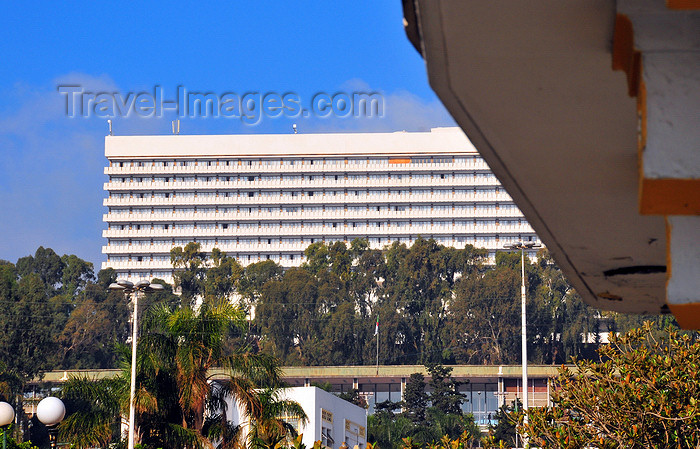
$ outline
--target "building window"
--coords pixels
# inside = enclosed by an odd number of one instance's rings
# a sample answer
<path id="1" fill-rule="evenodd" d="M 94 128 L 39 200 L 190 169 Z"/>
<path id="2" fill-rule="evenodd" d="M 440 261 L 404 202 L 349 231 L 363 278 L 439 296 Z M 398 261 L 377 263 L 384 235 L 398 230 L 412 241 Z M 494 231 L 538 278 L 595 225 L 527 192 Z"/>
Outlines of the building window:
<path id="1" fill-rule="evenodd" d="M 322 425 L 321 440 L 323 445 L 332 447 L 334 445 L 334 441 L 332 433 L 333 413 L 324 409 L 321 409 L 322 421 Z"/>
<path id="2" fill-rule="evenodd" d="M 332 434 L 332 428 L 325 425 L 322 425 L 321 434 L 321 442 L 323 446 L 328 447 L 333 447 L 334 443 L 334 440 Z"/>

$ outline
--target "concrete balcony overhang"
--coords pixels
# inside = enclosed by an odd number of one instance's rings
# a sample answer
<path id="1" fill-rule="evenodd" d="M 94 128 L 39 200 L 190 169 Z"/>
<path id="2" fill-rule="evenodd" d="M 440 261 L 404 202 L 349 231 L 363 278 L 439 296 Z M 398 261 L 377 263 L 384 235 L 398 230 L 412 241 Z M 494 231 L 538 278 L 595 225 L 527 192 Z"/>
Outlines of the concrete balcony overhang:
<path id="1" fill-rule="evenodd" d="M 667 313 L 667 256 L 671 258 L 664 215 L 678 213 L 661 211 L 661 215 L 643 215 L 640 186 L 646 175 L 639 170 L 645 156 L 646 117 L 641 117 L 639 91 L 644 66 L 633 44 L 628 53 L 612 46 L 624 45 L 624 30 L 619 27 L 620 15 L 629 13 L 633 24 L 664 48 L 651 48 L 652 52 L 669 50 L 668 42 L 678 40 L 693 68 L 697 62 L 700 40 L 697 33 L 698 2 L 630 1 L 598 0 L 466 1 L 448 0 L 403 0 L 407 36 L 425 59 L 431 86 L 517 204 L 567 276 L 586 302 L 598 308 L 635 313 Z M 698 111 L 697 83 L 675 82 L 674 86 L 686 86 L 690 100 L 669 89 L 690 114 Z M 698 245 L 700 229 L 697 221 L 685 225 L 685 242 L 695 237 L 695 248 L 684 261 L 700 260 Z M 697 127 L 685 127 L 685 120 L 672 117 L 670 127 L 680 125 L 686 141 L 698 148 Z M 700 197 L 699 183 L 681 192 L 692 206 Z M 675 3 L 689 6 L 690 11 L 672 10 Z M 700 325 L 700 312 L 694 322 L 680 323 L 690 327 Z M 698 78 L 698 71 L 687 70 L 689 79 Z M 688 160 L 694 166 L 697 155 L 691 155 Z M 700 171 L 696 165 L 695 176 L 700 179 Z"/>

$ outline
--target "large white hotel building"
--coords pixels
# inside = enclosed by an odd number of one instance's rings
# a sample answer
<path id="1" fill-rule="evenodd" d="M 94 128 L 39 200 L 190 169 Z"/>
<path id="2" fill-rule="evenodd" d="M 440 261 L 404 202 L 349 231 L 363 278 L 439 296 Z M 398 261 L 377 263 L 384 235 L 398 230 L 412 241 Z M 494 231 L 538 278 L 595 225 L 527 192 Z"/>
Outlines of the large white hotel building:
<path id="1" fill-rule="evenodd" d="M 428 132 L 230 135 L 106 136 L 107 182 L 105 246 L 106 261 L 101 267 L 113 267 L 121 278 L 135 279 L 158 277 L 172 282 L 171 249 L 196 240 L 206 252 L 216 247 L 245 264 L 270 259 L 286 267 L 302 264 L 304 248 L 317 241 L 351 241 L 356 237 L 367 238 L 371 247 L 380 248 L 396 240 L 410 245 L 418 236 L 435 239 L 440 244 L 461 248 L 468 244 L 489 249 L 492 254 L 504 245 L 518 241 L 539 241 L 531 227 L 477 152 L 459 128 L 438 128 Z"/>

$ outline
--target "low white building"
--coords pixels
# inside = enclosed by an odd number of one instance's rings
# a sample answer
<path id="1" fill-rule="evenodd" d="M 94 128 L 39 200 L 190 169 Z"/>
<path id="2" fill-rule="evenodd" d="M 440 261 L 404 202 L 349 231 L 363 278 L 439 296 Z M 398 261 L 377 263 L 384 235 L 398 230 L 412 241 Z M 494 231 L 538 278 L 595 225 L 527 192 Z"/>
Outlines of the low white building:
<path id="1" fill-rule="evenodd" d="M 338 449 L 344 441 L 351 448 L 357 445 L 361 448 L 365 447 L 367 441 L 366 410 L 317 387 L 292 387 L 283 390 L 280 399 L 286 399 L 295 401 L 301 405 L 308 417 L 308 423 L 304 423 L 295 418 L 283 418 L 297 429 L 298 433 L 303 435 L 302 441 L 309 449 L 315 442 L 320 440 L 324 446 L 334 449 Z M 228 419 L 237 424 L 247 425 L 247 419 L 238 407 L 229 403 Z"/>

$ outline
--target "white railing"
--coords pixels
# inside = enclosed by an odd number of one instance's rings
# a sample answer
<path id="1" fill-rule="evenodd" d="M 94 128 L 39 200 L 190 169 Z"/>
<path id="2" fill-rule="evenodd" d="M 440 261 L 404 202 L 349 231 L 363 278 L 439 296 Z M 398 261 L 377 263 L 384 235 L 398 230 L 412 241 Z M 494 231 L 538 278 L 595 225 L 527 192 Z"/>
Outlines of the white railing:
<path id="1" fill-rule="evenodd" d="M 375 236 L 382 237 L 391 236 L 395 237 L 402 236 L 431 235 L 438 236 L 469 235 L 493 237 L 498 234 L 502 239 L 519 234 L 533 234 L 525 229 L 504 229 L 500 226 L 486 226 L 466 228 L 451 226 L 415 225 L 409 226 L 349 226 L 339 225 L 335 228 L 331 226 L 314 226 L 262 227 L 241 227 L 229 226 L 226 230 L 221 227 L 213 229 L 174 228 L 164 229 L 109 229 L 103 231 L 103 237 L 113 239 L 185 238 L 190 240 L 206 238 L 242 237 L 281 238 L 293 238 L 297 236 L 324 236 L 331 237 L 354 236 Z"/>
<path id="2" fill-rule="evenodd" d="M 401 211 L 383 209 L 377 212 L 375 207 L 368 210 L 303 210 L 299 207 L 297 211 L 290 212 L 276 210 L 270 213 L 266 210 L 249 212 L 247 210 L 204 212 L 186 212 L 166 210 L 157 210 L 152 213 L 147 210 L 141 210 L 130 212 L 126 210 L 114 211 L 103 215 L 103 221 L 110 223 L 140 223 L 186 221 L 198 222 L 213 221 L 278 221 L 338 220 L 342 221 L 353 220 L 400 220 L 404 221 L 419 219 L 451 219 L 459 221 L 469 220 L 475 218 L 520 218 L 524 220 L 521 213 L 516 209 L 511 210 L 490 208 L 486 209 L 426 209 L 414 208 Z"/>
<path id="3" fill-rule="evenodd" d="M 317 161 L 312 166 L 308 163 L 302 164 L 298 161 L 292 165 L 287 162 L 280 164 L 278 160 L 271 164 L 265 164 L 254 163 L 248 166 L 246 161 L 239 166 L 237 162 L 227 165 L 220 161 L 218 166 L 214 163 L 209 166 L 204 162 L 197 165 L 173 165 L 170 160 L 167 167 L 159 163 L 152 164 L 147 162 L 142 166 L 131 166 L 131 162 L 126 162 L 122 168 L 116 163 L 104 169 L 105 175 L 120 176 L 135 174 L 144 175 L 196 175 L 212 175 L 221 174 L 226 175 L 242 173 L 304 173 L 318 173 L 331 172 L 335 173 L 356 172 L 368 172 L 372 173 L 381 172 L 411 172 L 418 171 L 425 172 L 460 171 L 469 170 L 490 171 L 488 166 L 481 158 L 462 163 L 458 158 L 455 162 L 439 163 L 424 163 L 390 164 L 386 161 L 378 163 L 367 163 L 355 164 L 351 158 L 347 164 L 343 161 Z"/>
<path id="4" fill-rule="evenodd" d="M 454 179 L 450 176 L 444 179 L 402 176 L 401 180 L 395 177 L 388 179 L 364 179 L 360 180 L 348 179 L 339 179 L 315 177 L 311 180 L 264 180 L 257 179 L 253 181 L 241 180 L 228 181 L 212 179 L 208 180 L 186 181 L 172 179 L 167 182 L 159 180 L 144 179 L 140 182 L 130 180 L 124 181 L 117 179 L 113 179 L 103 185 L 104 189 L 109 191 L 160 190 L 185 190 L 265 189 L 302 189 L 311 190 L 338 189 L 392 188 L 397 189 L 442 187 L 457 188 L 464 188 L 488 186 L 497 187 L 501 185 L 495 177 L 468 177 L 464 179 Z"/>
<path id="5" fill-rule="evenodd" d="M 265 207 L 304 204 L 396 204 L 435 203 L 496 202 L 506 204 L 512 204 L 512 200 L 506 192 L 474 193 L 475 192 L 459 193 L 449 191 L 449 193 L 413 194 L 354 195 L 350 194 L 316 194 L 312 196 L 304 195 L 277 195 L 248 197 L 244 192 L 239 196 L 234 193 L 227 197 L 222 193 L 217 196 L 197 196 L 180 194 L 167 198 L 144 195 L 142 199 L 135 195 L 121 199 L 115 195 L 104 199 L 103 205 L 108 207 L 127 206 L 149 207 L 154 206 L 183 206 L 206 205 L 256 207 L 261 206 Z"/>

